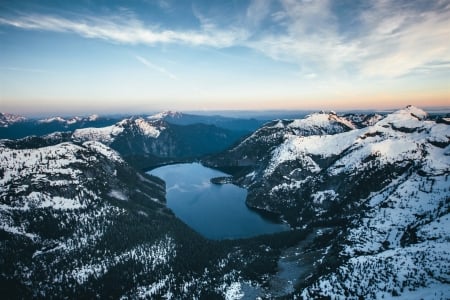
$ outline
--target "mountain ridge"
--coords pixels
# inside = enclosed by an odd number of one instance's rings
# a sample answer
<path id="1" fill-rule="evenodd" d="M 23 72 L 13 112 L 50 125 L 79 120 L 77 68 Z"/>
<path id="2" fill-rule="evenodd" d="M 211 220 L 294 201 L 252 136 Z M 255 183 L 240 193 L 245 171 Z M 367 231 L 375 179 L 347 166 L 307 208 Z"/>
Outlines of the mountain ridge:
<path id="1" fill-rule="evenodd" d="M 429 119 L 427 113 L 413 106 L 409 106 L 388 115 L 369 126 L 339 131 L 330 130 L 329 123 L 324 123 L 311 135 L 307 131 L 292 132 L 287 124 L 279 121 L 267 125 L 232 149 L 206 160 L 207 164 L 219 167 L 228 162 L 236 165 L 236 157 L 252 157 L 258 144 L 251 144 L 250 141 L 264 141 L 262 153 L 257 153 L 255 162 L 244 171 L 235 175 L 234 181 L 248 189 L 247 206 L 280 214 L 292 227 L 301 228 L 331 227 L 335 236 L 327 241 L 323 257 L 316 267 L 322 270 L 298 286 L 298 296 L 303 298 L 338 297 L 361 297 L 373 299 L 403 295 L 407 298 L 435 292 L 436 299 L 450 293 L 449 279 L 450 255 L 447 250 L 449 246 L 449 232 L 445 225 L 450 217 L 450 129 L 448 125 Z M 275 136 L 269 131 L 274 125 L 280 128 Z M 424 274 L 413 270 L 427 270 Z"/>
<path id="2" fill-rule="evenodd" d="M 181 223 L 165 206 L 163 182 L 147 177 L 130 167 L 123 158 L 108 146 L 88 139 L 72 141 L 72 133 L 55 133 L 46 137 L 30 137 L 19 140 L 1 140 L 0 145 L 0 232 L 1 262 L 0 289 L 28 298 L 52 295 L 87 297 L 172 297 L 182 299 L 212 297 L 237 299 L 251 295 L 268 298 L 358 298 L 375 299 L 396 297 L 400 299 L 419 298 L 444 299 L 450 292 L 449 224 L 450 220 L 450 129 L 447 123 L 431 118 L 423 110 L 410 106 L 385 116 L 339 115 L 333 112 L 314 113 L 303 119 L 271 121 L 226 151 L 203 159 L 205 164 L 219 168 L 237 168 L 232 181 L 248 189 L 247 205 L 258 209 L 279 214 L 292 226 L 292 231 L 245 240 L 217 242 L 207 241 Z M 116 142 L 125 131 L 129 137 L 149 135 L 149 139 L 159 138 L 173 126 L 162 120 L 130 119 L 112 126 L 123 127 L 123 131 L 106 130 L 107 144 Z M 284 282 L 283 268 L 302 267 L 301 272 Z"/>

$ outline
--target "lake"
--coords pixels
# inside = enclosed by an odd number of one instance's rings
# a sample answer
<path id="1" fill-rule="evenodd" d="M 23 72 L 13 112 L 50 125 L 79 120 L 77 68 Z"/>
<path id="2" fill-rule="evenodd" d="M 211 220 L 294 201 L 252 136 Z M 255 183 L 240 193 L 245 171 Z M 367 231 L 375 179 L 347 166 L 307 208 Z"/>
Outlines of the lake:
<path id="1" fill-rule="evenodd" d="M 212 239 L 232 239 L 243 238 L 289 230 L 288 225 L 277 223 L 264 218 L 256 212 L 249 209 L 245 203 L 247 190 L 232 184 L 212 184 L 209 179 L 217 177 L 227 176 L 227 174 L 204 166 L 198 163 L 190 163 L 186 164 L 177 164 L 164 166 L 147 172 L 166 181 L 167 205 L 182 221 L 207 238 Z"/>

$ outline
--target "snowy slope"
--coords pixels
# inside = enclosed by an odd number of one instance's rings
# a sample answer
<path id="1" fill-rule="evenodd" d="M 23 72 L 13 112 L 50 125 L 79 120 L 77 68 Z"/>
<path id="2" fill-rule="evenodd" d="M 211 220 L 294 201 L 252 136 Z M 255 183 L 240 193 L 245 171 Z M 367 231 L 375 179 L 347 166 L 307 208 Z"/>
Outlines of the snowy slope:
<path id="1" fill-rule="evenodd" d="M 253 164 L 245 169 L 247 173 L 238 172 L 233 181 L 248 188 L 247 204 L 254 208 L 277 213 L 293 227 L 301 230 L 328 231 L 332 234 L 319 235 L 308 245 L 305 254 L 298 254 L 296 258 L 300 266 L 310 259 L 311 255 L 318 257 L 314 262 L 304 266 L 308 273 L 300 279 L 296 291 L 290 296 L 308 299 L 314 298 L 351 299 L 378 299 L 398 296 L 402 299 L 447 299 L 450 292 L 450 230 L 448 224 L 450 208 L 450 125 L 438 118 L 430 118 L 426 112 L 412 105 L 385 116 L 375 115 L 346 115 L 342 117 L 332 114 L 313 114 L 302 120 L 289 121 L 281 120 L 267 124 L 234 148 L 210 160 L 209 165 L 222 167 L 238 165 L 241 158 L 253 159 Z"/>
<path id="2" fill-rule="evenodd" d="M 240 279 L 244 280 L 240 270 L 233 268 L 238 265 L 243 268 L 253 259 L 261 257 L 256 253 L 268 251 L 256 249 L 245 256 L 235 247 L 208 242 L 176 218 L 164 205 L 165 187 L 161 180 L 138 173 L 127 165 L 115 151 L 99 142 L 89 141 L 78 144 L 68 142 L 42 147 L 36 146 L 26 147 L 37 144 L 26 139 L 13 141 L 0 140 L 0 288 L 4 299 L 62 298 L 79 299 L 110 298 L 115 299 L 160 298 L 188 299 L 212 296 L 231 296 Z"/>
<path id="3" fill-rule="evenodd" d="M 450 209 L 449 205 L 450 195 L 450 129 L 448 125 L 440 124 L 425 120 L 426 112 L 413 107 L 409 107 L 392 114 L 363 134 L 351 147 L 352 153 L 337 161 L 336 166 L 329 169 L 332 174 L 346 174 L 367 168 L 363 162 L 367 157 L 374 156 L 376 162 L 382 165 L 404 164 L 409 161 L 412 165 L 408 172 L 399 175 L 381 190 L 371 192 L 367 198 L 361 199 L 368 206 L 365 214 L 360 218 L 352 222 L 351 229 L 346 233 L 342 255 L 349 258 L 345 263 L 334 272 L 321 278 L 315 283 L 304 291 L 303 296 L 308 297 L 315 295 L 342 297 L 349 294 L 363 296 L 367 298 L 387 298 L 395 296 L 405 299 L 419 298 L 434 299 L 446 299 L 450 293 Z"/>
<path id="4" fill-rule="evenodd" d="M 130 119 L 125 119 L 111 126 L 99 128 L 88 128 L 78 129 L 74 131 L 73 136 L 74 140 L 79 141 L 93 140 L 101 142 L 108 145 L 114 141 L 116 137 L 122 134 L 127 134 L 131 132 L 146 138 L 154 139 L 158 138 L 162 131 L 166 129 L 161 121 L 148 121 L 142 118 L 128 118 Z"/>
<path id="5" fill-rule="evenodd" d="M 121 244 L 110 242 L 107 249 L 103 245 L 115 229 L 116 223 L 127 217 L 130 212 L 127 207 L 115 205 L 115 194 L 127 195 L 127 203 L 139 199 L 147 201 L 149 205 L 140 207 L 144 218 L 152 216 L 152 212 L 164 207 L 164 185 L 158 180 L 145 178 L 129 168 L 115 151 L 98 142 L 89 141 L 82 144 L 65 143 L 40 148 L 14 149 L 5 146 L 5 141 L 0 147 L 0 203 L 1 265 L 0 284 L 3 289 L 5 282 L 16 282 L 21 288 L 11 286 L 9 292 L 34 297 L 44 297 L 57 294 L 70 295 L 71 286 L 81 291 L 109 272 L 128 261 L 132 261 L 142 266 L 143 273 L 162 269 L 175 255 L 174 242 L 172 238 L 163 234 L 154 238 L 126 248 L 117 247 Z"/>
<path id="6" fill-rule="evenodd" d="M 164 111 L 147 117 L 148 120 L 164 120 L 168 118 L 172 118 L 175 119 L 183 117 L 183 113 L 175 111 L 170 111 Z"/>
<path id="7" fill-rule="evenodd" d="M 110 126 L 99 128 L 84 128 L 75 130 L 72 136 L 74 140 L 79 141 L 77 140 L 84 141 L 88 140 L 97 141 L 106 144 L 110 144 L 118 134 L 122 133 L 124 129 L 120 124 L 116 124 Z"/>
<path id="8" fill-rule="evenodd" d="M 248 165 L 256 165 L 265 164 L 270 152 L 292 136 L 306 136 L 342 133 L 354 129 L 355 125 L 347 118 L 337 115 L 333 112 L 322 112 L 309 115 L 303 119 L 285 120 L 278 120 L 267 123 L 252 134 L 232 149 L 204 161 L 210 165 L 216 167 L 231 165 L 241 165 L 243 160 Z"/>
<path id="9" fill-rule="evenodd" d="M 233 143 L 242 136 L 243 132 L 233 132 L 210 125 L 202 124 L 180 125 L 173 124 L 161 119 L 153 119 L 138 117 L 131 117 L 120 121 L 113 125 L 107 127 L 78 129 L 73 132 L 72 139 L 76 142 L 88 141 L 90 140 L 100 142 L 116 150 L 124 156 L 135 158 L 135 164 L 140 165 L 139 161 L 147 160 L 149 165 L 155 164 L 159 164 L 165 159 L 177 159 L 189 157 L 197 157 L 207 153 L 216 152 L 224 149 Z M 167 114 L 168 117 L 174 114 Z"/>

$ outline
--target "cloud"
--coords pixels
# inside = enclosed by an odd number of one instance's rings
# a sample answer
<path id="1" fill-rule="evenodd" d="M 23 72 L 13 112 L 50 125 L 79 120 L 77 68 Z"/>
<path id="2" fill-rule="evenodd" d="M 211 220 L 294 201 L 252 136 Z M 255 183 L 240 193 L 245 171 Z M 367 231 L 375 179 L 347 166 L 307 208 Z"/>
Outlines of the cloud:
<path id="1" fill-rule="evenodd" d="M 450 60 L 450 44 L 449 40 L 450 32 L 450 4 L 442 6 L 436 5 L 427 9 L 419 8 L 407 3 L 386 0 L 375 2 L 371 9 L 360 16 L 366 29 L 366 36 L 361 39 L 361 52 L 365 53 L 365 60 L 361 62 L 360 70 L 363 75 L 369 76 L 396 77 L 408 74 L 420 68 L 435 65 L 443 65 L 439 63 Z"/>
<path id="2" fill-rule="evenodd" d="M 71 32 L 87 38 L 95 38 L 107 40 L 119 43 L 136 44 L 144 44 L 151 45 L 159 43 L 176 43 L 192 45 L 202 45 L 216 47 L 226 47 L 235 44 L 238 37 L 232 32 L 226 31 L 217 31 L 212 34 L 202 31 L 184 31 L 162 30 L 155 26 L 146 26 L 139 20 L 127 14 L 127 16 L 98 17 L 86 16 L 72 19 L 56 16 L 34 14 L 30 15 L 25 15 L 13 18 L 0 17 L 0 24 L 7 25 L 23 29 L 34 30 L 41 30 L 57 32 Z"/>
<path id="3" fill-rule="evenodd" d="M 349 71 L 354 72 L 353 76 L 368 78 L 378 77 L 389 78 L 404 76 L 428 65 L 450 60 L 450 45 L 448 37 L 450 36 L 450 5 L 448 1 L 437 1 L 426 4 L 415 1 L 379 0 L 367 1 L 365 6 L 356 10 L 351 23 L 353 27 L 343 26 L 339 11 L 333 6 L 334 2 L 329 0 L 302 1 L 290 0 L 280 0 L 281 8 L 270 16 L 273 21 L 281 26 L 282 30 L 276 33 L 262 35 L 259 39 L 246 43 L 250 47 L 256 49 L 274 59 L 295 63 L 306 73 L 310 72 L 338 77 Z"/>
<path id="4" fill-rule="evenodd" d="M 173 80 L 178 80 L 177 76 L 176 76 L 172 73 L 168 71 L 164 68 L 154 64 L 150 62 L 146 59 L 140 56 L 135 56 L 135 58 L 147 67 L 157 71 L 167 76 Z"/>
<path id="5" fill-rule="evenodd" d="M 270 0 L 251 0 L 246 12 L 246 18 L 250 26 L 256 26 L 260 24 L 263 19 L 267 17 L 270 12 L 270 8 L 271 2 Z"/>
<path id="6" fill-rule="evenodd" d="M 370 78 L 395 78 L 423 70 L 448 69 L 448 64 L 441 63 L 450 61 L 450 4 L 448 0 L 425 1 L 389 0 L 364 0 L 357 5 L 352 5 L 351 14 L 345 13 L 343 8 L 337 8 L 337 2 L 330 0 L 251 0 L 246 8 L 233 13 L 239 15 L 218 17 L 201 12 L 194 5 L 192 12 L 200 24 L 187 30 L 173 30 L 169 27 L 158 24 L 145 24 L 131 12 L 106 17 L 98 16 L 77 16 L 70 18 L 56 16 L 31 14 L 12 17 L 0 17 L 0 24 L 24 29 L 74 33 L 87 38 L 97 38 L 117 43 L 154 45 L 155 44 L 180 44 L 192 46 L 204 46 L 218 49 L 235 46 L 249 48 L 275 60 L 296 64 L 302 74 L 316 74 L 317 78 L 328 77 L 339 78 L 344 74 L 355 77 Z M 156 71 L 158 66 L 152 65 Z"/>
<path id="7" fill-rule="evenodd" d="M 0 67 L 1 70 L 11 71 L 18 72 L 35 73 L 51 73 L 50 71 L 42 69 L 25 68 L 17 67 Z"/>

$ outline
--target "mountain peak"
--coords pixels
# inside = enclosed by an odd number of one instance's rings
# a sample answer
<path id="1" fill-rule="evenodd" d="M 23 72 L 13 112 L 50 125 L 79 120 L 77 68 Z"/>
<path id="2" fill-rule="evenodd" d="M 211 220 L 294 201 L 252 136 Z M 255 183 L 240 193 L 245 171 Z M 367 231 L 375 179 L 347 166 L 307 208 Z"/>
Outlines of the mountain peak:
<path id="1" fill-rule="evenodd" d="M 49 123 L 56 122 L 63 123 L 67 121 L 63 118 L 59 116 L 55 116 L 57 117 L 51 117 L 39 120 L 40 123 Z"/>
<path id="2" fill-rule="evenodd" d="M 404 113 L 409 114 L 414 117 L 420 120 L 423 120 L 427 118 L 428 114 L 428 113 L 421 109 L 411 105 L 406 106 L 406 108 L 398 111 L 396 112 L 398 113 Z"/>
<path id="3" fill-rule="evenodd" d="M 424 121 L 428 118 L 428 113 L 421 109 L 410 105 L 402 109 L 398 110 L 386 116 L 378 125 L 385 126 L 390 126 L 395 129 L 403 131 L 410 132 L 414 131 L 418 128 L 424 126 Z"/>
<path id="4" fill-rule="evenodd" d="M 183 114 L 180 112 L 175 111 L 167 110 L 147 117 L 147 119 L 153 120 L 158 119 L 175 118 L 181 118 Z"/>
<path id="5" fill-rule="evenodd" d="M 90 121 L 96 121 L 99 117 L 99 115 L 97 114 L 93 114 L 89 116 L 88 119 Z"/>
<path id="6" fill-rule="evenodd" d="M 321 112 L 311 114 L 306 117 L 307 118 L 294 120 L 288 127 L 295 128 L 321 127 L 324 128 L 338 124 L 344 125 L 350 129 L 355 129 L 354 124 L 350 121 L 343 117 L 338 116 L 334 111 L 327 112 L 323 111 L 319 111 Z"/>

